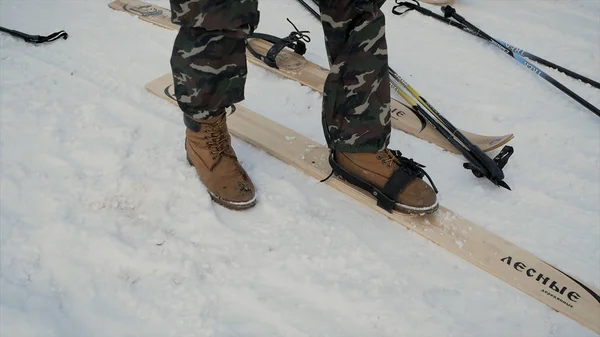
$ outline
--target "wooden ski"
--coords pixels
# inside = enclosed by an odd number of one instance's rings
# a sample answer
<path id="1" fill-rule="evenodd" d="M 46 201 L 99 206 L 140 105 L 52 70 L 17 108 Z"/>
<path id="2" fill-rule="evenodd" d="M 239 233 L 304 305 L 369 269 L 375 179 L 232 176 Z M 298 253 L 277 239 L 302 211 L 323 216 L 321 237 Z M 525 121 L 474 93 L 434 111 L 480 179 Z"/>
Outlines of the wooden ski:
<path id="1" fill-rule="evenodd" d="M 264 69 L 300 83 L 322 93 L 325 80 L 329 71 L 307 60 L 301 55 L 285 49 L 277 56 L 278 69 L 270 67 L 247 51 L 247 60 L 251 63 Z M 461 153 L 433 127 L 430 123 L 420 120 L 407 104 L 392 98 L 392 110 L 391 115 L 393 127 L 406 133 L 436 145 L 447 151 L 457 153 Z M 110 8 L 129 13 L 143 20 L 168 29 L 177 30 L 178 26 L 170 22 L 171 10 L 137 0 L 116 0 L 109 4 Z M 479 147 L 482 151 L 487 152 L 500 148 L 514 138 L 513 134 L 498 136 L 485 136 L 466 131 L 460 130 L 473 144 Z M 271 43 L 258 39 L 249 39 L 248 43 L 256 50 L 264 54 L 270 47 Z"/>
<path id="2" fill-rule="evenodd" d="M 377 206 L 374 197 L 332 176 L 326 183 L 380 213 L 502 280 L 545 304 L 600 334 L 600 298 L 597 291 L 550 265 L 530 253 L 441 206 L 436 213 L 426 216 L 411 216 L 397 212 L 389 213 Z M 235 112 L 227 117 L 228 128 L 232 135 L 266 152 L 282 161 L 319 180 L 328 176 L 331 171 L 327 158 L 329 152 L 326 147 L 304 136 L 238 104 Z M 148 91 L 174 105 L 174 113 L 181 113 L 174 97 L 172 74 L 166 74 L 145 85 Z"/>

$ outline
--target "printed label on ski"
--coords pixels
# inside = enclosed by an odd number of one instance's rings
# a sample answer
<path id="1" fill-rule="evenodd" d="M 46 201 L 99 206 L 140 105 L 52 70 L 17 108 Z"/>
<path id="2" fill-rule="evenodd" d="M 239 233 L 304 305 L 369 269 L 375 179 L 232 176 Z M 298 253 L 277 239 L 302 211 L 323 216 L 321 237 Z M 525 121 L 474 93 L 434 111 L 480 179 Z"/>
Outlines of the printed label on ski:
<path id="1" fill-rule="evenodd" d="M 547 287 L 542 287 L 541 291 L 547 295 L 551 296 L 562 303 L 572 308 L 575 303 L 580 296 L 577 292 L 568 290 L 567 286 L 560 287 L 557 282 L 548 277 L 544 276 L 544 274 L 537 271 L 533 268 L 529 268 L 523 261 L 513 261 L 512 256 L 508 256 L 499 260 L 504 262 L 518 272 L 523 273 L 533 281 L 531 282 L 536 282 Z M 552 289 L 552 292 L 548 291 Z M 565 296 L 558 296 L 563 295 Z"/>
<path id="2" fill-rule="evenodd" d="M 122 7 L 125 11 L 131 14 L 138 15 L 143 17 L 162 16 L 164 15 L 167 19 L 170 16 L 162 10 L 158 8 L 154 7 L 150 5 L 139 5 L 137 6 L 129 4 L 126 4 Z"/>
<path id="3" fill-rule="evenodd" d="M 176 100 L 173 85 L 171 84 L 164 89 L 164 93 L 167 97 L 176 102 Z"/>
<path id="4" fill-rule="evenodd" d="M 137 17 L 144 21 L 152 23 L 164 28 L 176 30 L 179 27 L 171 22 L 171 11 L 168 9 L 141 1 L 137 0 L 116 0 L 108 4 L 110 8 L 128 13 Z"/>
<path id="5" fill-rule="evenodd" d="M 493 147 L 498 144 L 502 142 L 503 140 L 503 138 L 502 137 L 498 137 L 493 139 L 487 144 L 491 147 Z"/>

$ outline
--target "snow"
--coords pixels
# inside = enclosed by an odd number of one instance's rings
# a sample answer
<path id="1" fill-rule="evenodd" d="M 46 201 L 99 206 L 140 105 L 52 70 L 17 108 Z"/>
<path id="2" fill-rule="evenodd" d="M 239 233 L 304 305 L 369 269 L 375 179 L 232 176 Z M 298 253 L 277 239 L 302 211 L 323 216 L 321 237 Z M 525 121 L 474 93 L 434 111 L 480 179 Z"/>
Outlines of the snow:
<path id="1" fill-rule="evenodd" d="M 0 25 L 42 36 L 64 28 L 71 37 L 46 45 L 34 46 L 0 34 L 0 135 L 1 175 L 0 334 L 7 336 L 264 336 L 512 336 L 596 336 L 593 332 L 379 214 L 235 138 L 233 145 L 259 190 L 259 205 L 245 212 L 229 211 L 213 203 L 182 154 L 183 127 L 178 109 L 146 92 L 144 84 L 170 71 L 169 58 L 175 33 L 107 8 L 108 1 L 0 1 Z M 391 145 L 424 164 L 438 187 L 443 205 L 595 287 L 600 287 L 600 134 L 598 117 L 482 40 L 414 12 L 399 17 L 390 13 L 394 2 L 385 3 L 391 66 L 459 128 L 491 136 L 514 132 L 515 153 L 505 170 L 510 192 L 475 178 L 462 168 L 463 158 L 395 130 Z M 491 35 L 596 80 L 600 80 L 600 2 L 593 0 L 563 1 L 490 1 L 456 0 L 456 11 Z M 250 64 L 245 106 L 324 144 L 320 121 L 320 94 Z M 313 37 L 306 58 L 327 67 L 321 27 L 296 1 L 260 0 L 260 31 L 283 36 L 291 30 L 287 17 Z M 543 66 L 543 70 L 595 105 L 600 107 L 600 91 Z M 168 8 L 168 0 L 149 1 Z"/>

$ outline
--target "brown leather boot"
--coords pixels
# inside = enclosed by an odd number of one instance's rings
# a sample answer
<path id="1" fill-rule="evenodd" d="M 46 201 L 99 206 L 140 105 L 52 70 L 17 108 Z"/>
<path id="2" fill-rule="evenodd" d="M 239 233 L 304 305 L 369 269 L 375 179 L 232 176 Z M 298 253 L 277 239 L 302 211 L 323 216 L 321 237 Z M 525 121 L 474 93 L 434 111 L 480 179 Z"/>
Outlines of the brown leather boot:
<path id="1" fill-rule="evenodd" d="M 238 161 L 234 150 L 231 145 L 231 138 L 226 123 L 226 113 L 206 120 L 196 121 L 185 115 L 186 135 L 185 147 L 187 154 L 187 159 L 190 164 L 195 167 L 201 179 L 214 201 L 223 206 L 230 209 L 240 210 L 250 208 L 256 204 L 256 194 L 254 185 L 244 169 Z"/>
<path id="2" fill-rule="evenodd" d="M 427 214 L 435 212 L 438 208 L 437 191 L 434 185 L 430 186 L 421 179 L 425 175 L 429 176 L 422 170 L 424 166 L 402 156 L 400 152 L 387 149 L 377 153 L 361 153 L 333 152 L 330 161 L 335 173 L 351 184 L 363 189 L 374 195 L 378 201 L 378 205 L 390 212 L 394 209 L 404 213 L 415 214 Z"/>

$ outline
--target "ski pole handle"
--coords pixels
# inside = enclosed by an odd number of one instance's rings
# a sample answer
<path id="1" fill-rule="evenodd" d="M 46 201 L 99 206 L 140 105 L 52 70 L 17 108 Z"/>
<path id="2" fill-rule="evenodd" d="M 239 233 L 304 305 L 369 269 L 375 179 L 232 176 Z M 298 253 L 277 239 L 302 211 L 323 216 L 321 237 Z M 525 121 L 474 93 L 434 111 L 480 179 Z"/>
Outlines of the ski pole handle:
<path id="1" fill-rule="evenodd" d="M 458 14 L 454 8 L 449 5 L 444 5 L 446 6 L 442 6 L 441 10 L 443 11 L 445 19 L 446 18 L 454 17 L 459 21 L 461 21 L 465 19 L 460 15 Z"/>

